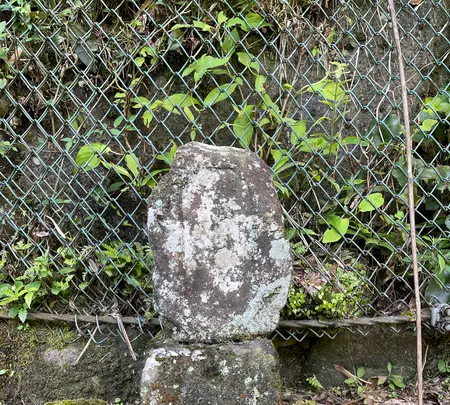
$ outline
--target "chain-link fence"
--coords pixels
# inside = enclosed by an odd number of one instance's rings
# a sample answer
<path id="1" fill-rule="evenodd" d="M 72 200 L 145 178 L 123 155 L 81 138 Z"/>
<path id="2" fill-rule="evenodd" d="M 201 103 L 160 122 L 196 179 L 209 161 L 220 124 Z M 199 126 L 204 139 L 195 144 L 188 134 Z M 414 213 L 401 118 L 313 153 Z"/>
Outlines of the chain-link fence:
<path id="1" fill-rule="evenodd" d="M 272 169 L 274 181 L 283 204 L 287 231 L 296 263 L 291 290 L 281 317 L 286 320 L 303 320 L 298 326 L 315 328 L 314 320 L 360 318 L 370 324 L 371 318 L 386 319 L 387 324 L 408 322 L 414 299 L 410 253 L 404 132 L 397 60 L 386 1 L 288 0 L 185 1 L 91 0 L 6 0 L 0 7 L 0 307 L 23 319 L 34 312 L 98 317 L 114 313 L 137 318 L 138 325 L 154 317 L 151 295 L 152 257 L 145 234 L 146 200 L 161 176 L 167 171 L 177 147 L 192 140 L 219 145 L 231 145 L 255 151 Z M 423 304 L 428 306 L 449 301 L 450 268 L 449 163 L 450 70 L 448 65 L 450 3 L 446 0 L 410 0 L 396 3 L 408 85 L 413 131 L 417 230 Z M 303 336 L 287 321 L 281 336 Z"/>

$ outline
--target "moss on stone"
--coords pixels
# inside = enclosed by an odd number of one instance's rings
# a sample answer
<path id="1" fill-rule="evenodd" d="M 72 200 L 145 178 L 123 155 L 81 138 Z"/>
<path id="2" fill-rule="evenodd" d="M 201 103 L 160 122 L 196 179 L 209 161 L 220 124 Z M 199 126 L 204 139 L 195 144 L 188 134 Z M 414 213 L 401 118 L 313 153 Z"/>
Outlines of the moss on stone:
<path id="1" fill-rule="evenodd" d="M 12 377 L 15 373 L 28 368 L 35 359 L 37 346 L 44 343 L 50 347 L 61 350 L 66 345 L 66 341 L 72 340 L 76 335 L 74 331 L 68 328 L 64 328 L 62 334 L 59 329 L 44 328 L 31 324 L 27 324 L 20 330 L 16 327 L 10 327 L 16 324 L 12 322 L 8 325 L 5 321 L 0 329 L 0 363 L 5 365 L 13 372 L 10 378 L 7 374 L 0 378 L 0 392 L 4 389 Z"/>
<path id="2" fill-rule="evenodd" d="M 139 396 L 140 373 L 135 371 L 140 369 L 144 360 L 143 352 L 149 341 L 144 338 L 133 340 L 133 347 L 140 360 L 136 362 L 128 356 L 122 340 L 110 338 L 107 345 L 91 345 L 75 365 L 76 360 L 86 345 L 87 339 L 78 337 L 75 330 L 60 325 L 56 328 L 36 323 L 27 325 L 21 330 L 17 329 L 19 323 L 15 321 L 0 321 L 0 368 L 8 371 L 0 377 L 0 397 L 2 401 L 9 404 L 34 402 L 41 404 L 66 398 L 100 398 L 110 402 L 119 397 L 128 402 L 134 402 Z M 128 331 L 130 338 L 136 336 L 138 332 L 131 329 Z"/>

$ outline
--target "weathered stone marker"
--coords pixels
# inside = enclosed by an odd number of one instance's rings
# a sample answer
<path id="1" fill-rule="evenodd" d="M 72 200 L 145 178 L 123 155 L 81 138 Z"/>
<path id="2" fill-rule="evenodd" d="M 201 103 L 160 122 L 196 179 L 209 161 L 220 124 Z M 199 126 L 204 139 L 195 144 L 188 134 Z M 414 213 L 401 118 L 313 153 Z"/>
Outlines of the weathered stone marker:
<path id="1" fill-rule="evenodd" d="M 170 403 L 175 404 L 275 404 L 278 378 L 276 354 L 270 341 L 258 340 L 233 344 L 228 342 L 265 336 L 275 329 L 288 292 L 291 273 L 289 245 L 284 236 L 282 212 L 268 167 L 254 154 L 238 148 L 209 146 L 193 142 L 180 148 L 175 156 L 170 173 L 163 178 L 151 197 L 148 218 L 149 238 L 155 260 L 153 280 L 154 301 L 164 327 L 170 331 L 172 342 L 151 350 L 142 378 L 144 404 Z M 203 401 L 192 402 L 202 389 L 200 385 L 204 386 Z"/>
<path id="2" fill-rule="evenodd" d="M 175 339 L 190 342 L 216 342 L 269 333 L 275 328 L 288 291 L 291 272 L 289 244 L 284 237 L 282 214 L 268 167 L 256 155 L 238 148 L 209 146 L 196 143 L 191 143 L 180 148 L 174 160 L 171 172 L 163 178 L 151 199 L 148 220 L 148 229 L 155 262 L 153 281 L 155 303 L 164 325 L 173 330 Z"/>

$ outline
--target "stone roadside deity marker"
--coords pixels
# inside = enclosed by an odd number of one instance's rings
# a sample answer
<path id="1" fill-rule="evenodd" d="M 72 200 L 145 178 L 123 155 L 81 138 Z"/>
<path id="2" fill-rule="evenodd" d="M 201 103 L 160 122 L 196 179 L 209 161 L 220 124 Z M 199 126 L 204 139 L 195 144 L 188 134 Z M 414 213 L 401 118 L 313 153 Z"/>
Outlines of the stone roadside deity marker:
<path id="1" fill-rule="evenodd" d="M 257 339 L 251 342 L 229 343 L 264 336 L 274 331 L 279 319 L 279 312 L 285 303 L 290 283 L 291 267 L 289 244 L 284 235 L 282 212 L 268 166 L 254 154 L 244 150 L 230 147 L 215 147 L 192 142 L 180 148 L 175 156 L 170 173 L 163 178 L 151 196 L 148 217 L 148 233 L 155 261 L 153 284 L 155 305 L 161 317 L 162 325 L 170 331 L 171 339 L 165 346 L 151 350 L 142 378 L 144 403 L 157 405 L 164 395 L 179 399 L 172 404 L 191 404 L 189 397 L 182 397 L 181 393 L 196 392 L 195 383 L 206 368 L 213 366 L 217 373 L 212 376 L 205 394 L 205 404 L 276 404 L 276 356 L 270 341 Z M 228 401 L 222 394 L 226 391 L 231 395 L 230 386 L 235 395 L 242 395 L 240 402 Z M 180 362 L 177 373 L 168 365 Z M 172 388 L 168 384 L 168 375 L 173 376 Z M 180 381 L 191 386 L 180 388 Z M 233 381 L 240 374 L 243 381 Z M 233 373 L 232 383 L 226 378 Z M 224 392 L 220 385 L 228 387 Z"/>

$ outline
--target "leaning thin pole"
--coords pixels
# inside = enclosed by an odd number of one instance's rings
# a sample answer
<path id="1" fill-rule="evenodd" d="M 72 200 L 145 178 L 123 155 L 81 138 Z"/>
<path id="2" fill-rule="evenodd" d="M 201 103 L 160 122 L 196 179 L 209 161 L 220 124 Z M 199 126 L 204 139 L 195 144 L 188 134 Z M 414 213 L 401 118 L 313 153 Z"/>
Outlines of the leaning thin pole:
<path id="1" fill-rule="evenodd" d="M 412 141 L 410 129 L 410 123 L 408 102 L 407 95 L 407 87 L 404 69 L 402 52 L 394 3 L 394 0 L 388 0 L 389 8 L 391 16 L 393 33 L 397 51 L 401 86 L 403 110 L 403 117 L 405 130 L 406 140 L 407 174 L 408 180 L 408 198 L 411 241 L 412 259 L 414 282 L 414 286 L 416 310 L 416 330 L 417 352 L 417 365 L 418 405 L 423 405 L 422 341 L 421 309 L 419 279 L 419 273 L 417 252 L 415 218 L 414 183 L 412 164 Z"/>

